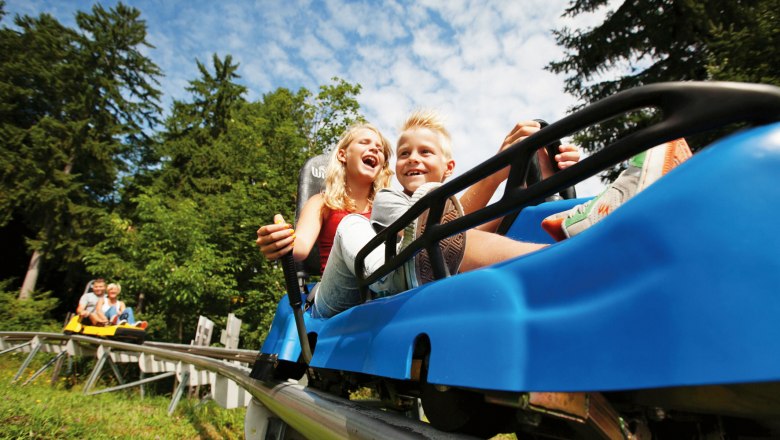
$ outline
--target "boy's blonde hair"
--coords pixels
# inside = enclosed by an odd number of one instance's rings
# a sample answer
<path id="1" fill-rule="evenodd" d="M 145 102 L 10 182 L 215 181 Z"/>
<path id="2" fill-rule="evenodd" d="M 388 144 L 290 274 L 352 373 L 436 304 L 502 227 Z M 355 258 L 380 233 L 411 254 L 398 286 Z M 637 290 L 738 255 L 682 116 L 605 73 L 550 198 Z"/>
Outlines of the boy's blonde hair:
<path id="1" fill-rule="evenodd" d="M 440 141 L 439 146 L 447 161 L 452 159 L 452 146 L 451 135 L 444 125 L 443 118 L 436 112 L 432 110 L 416 110 L 407 117 L 401 128 L 402 133 L 408 130 L 416 128 L 426 128 L 439 134 Z M 400 144 L 395 147 L 398 148 Z"/>
<path id="2" fill-rule="evenodd" d="M 345 164 L 338 159 L 338 151 L 346 149 L 355 139 L 359 130 L 368 129 L 377 134 L 381 140 L 385 161 L 382 168 L 374 181 L 372 188 L 369 194 L 369 204 L 373 201 L 374 196 L 381 189 L 389 187 L 393 173 L 390 169 L 389 164 L 392 153 L 391 144 L 373 124 L 359 123 L 348 128 L 341 137 L 335 149 L 331 153 L 325 175 L 325 188 L 323 192 L 324 204 L 327 208 L 334 210 L 345 210 L 353 213 L 356 209 L 354 201 L 346 192 L 346 179 Z"/>

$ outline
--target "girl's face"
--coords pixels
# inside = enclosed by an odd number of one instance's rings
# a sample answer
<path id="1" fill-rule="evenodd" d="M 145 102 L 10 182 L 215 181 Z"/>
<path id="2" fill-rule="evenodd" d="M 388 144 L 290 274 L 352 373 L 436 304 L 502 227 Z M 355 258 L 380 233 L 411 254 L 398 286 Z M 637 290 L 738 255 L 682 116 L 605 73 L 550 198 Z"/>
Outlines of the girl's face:
<path id="1" fill-rule="evenodd" d="M 339 161 L 345 164 L 346 175 L 349 182 L 361 181 L 371 183 L 375 180 L 384 167 L 386 160 L 382 140 L 378 134 L 372 130 L 368 129 L 359 129 L 354 138 L 346 148 L 342 149 L 337 152 Z"/>
<path id="2" fill-rule="evenodd" d="M 114 288 L 111 288 L 107 290 L 107 293 L 109 297 L 113 298 L 117 297 L 118 293 L 118 289 Z"/>

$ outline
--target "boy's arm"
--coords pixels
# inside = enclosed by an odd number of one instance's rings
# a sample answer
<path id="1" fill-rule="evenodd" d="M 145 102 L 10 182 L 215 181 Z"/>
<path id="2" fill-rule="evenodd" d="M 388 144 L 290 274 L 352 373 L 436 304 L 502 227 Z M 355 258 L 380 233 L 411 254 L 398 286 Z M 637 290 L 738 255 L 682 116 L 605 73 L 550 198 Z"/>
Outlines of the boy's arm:
<path id="1" fill-rule="evenodd" d="M 467 189 L 460 200 L 466 215 L 484 207 L 488 204 L 500 184 L 508 178 L 509 172 L 508 166 L 491 175 L 484 178 Z M 540 124 L 536 121 L 522 121 L 515 125 L 506 137 L 498 151 L 500 153 L 513 144 L 522 140 L 536 132 L 540 129 Z M 476 229 L 495 232 L 500 224 L 500 218 L 479 226 Z"/>
<path id="2" fill-rule="evenodd" d="M 467 189 L 460 199 L 465 215 L 485 207 L 493 196 L 500 184 L 508 178 L 509 172 L 509 166 L 479 181 Z M 503 142 L 498 153 L 503 151 L 510 146 L 526 138 L 540 129 L 540 124 L 536 121 L 522 121 L 514 126 Z M 559 149 L 559 153 L 553 158 L 557 163 L 560 169 L 566 168 L 578 162 L 580 158 L 579 149 L 572 145 L 562 145 Z M 554 173 L 546 152 L 543 147 L 537 151 L 542 174 L 542 178 L 548 178 Z M 475 228 L 491 232 L 496 231 L 502 219 L 498 218 Z"/>
<path id="3" fill-rule="evenodd" d="M 371 216 L 371 223 L 375 230 L 378 231 L 387 227 L 404 214 L 411 207 L 411 198 L 399 190 L 389 188 L 380 190 L 375 197 L 373 202 Z"/>

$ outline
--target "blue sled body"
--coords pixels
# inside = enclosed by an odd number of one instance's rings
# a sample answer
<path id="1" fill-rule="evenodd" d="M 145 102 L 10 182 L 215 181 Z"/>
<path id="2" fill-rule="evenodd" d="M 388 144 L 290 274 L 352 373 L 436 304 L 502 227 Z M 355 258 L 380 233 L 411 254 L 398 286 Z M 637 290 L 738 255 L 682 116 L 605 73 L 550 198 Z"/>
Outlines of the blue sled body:
<path id="1" fill-rule="evenodd" d="M 318 335 L 310 366 L 400 380 L 410 380 L 414 341 L 424 335 L 430 342 L 428 383 L 476 389 L 518 392 L 541 391 L 599 391 L 780 381 L 780 230 L 780 123 L 743 132 L 719 141 L 688 160 L 584 233 L 529 255 L 486 268 L 440 280 L 392 297 L 370 301 L 324 321 L 305 314 L 307 331 Z M 261 351 L 292 362 L 299 360 L 300 348 L 289 303 L 283 298 Z M 582 200 L 547 203 L 523 210 L 507 235 L 528 241 L 550 240 L 538 225 L 544 216 L 567 209 Z"/>

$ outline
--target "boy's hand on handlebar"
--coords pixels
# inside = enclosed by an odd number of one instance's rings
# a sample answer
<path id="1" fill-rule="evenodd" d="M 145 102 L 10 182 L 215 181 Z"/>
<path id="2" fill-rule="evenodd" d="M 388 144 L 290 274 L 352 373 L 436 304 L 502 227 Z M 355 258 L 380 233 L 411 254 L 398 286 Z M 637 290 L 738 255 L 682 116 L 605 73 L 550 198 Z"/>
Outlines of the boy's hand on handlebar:
<path id="1" fill-rule="evenodd" d="M 575 164 L 579 161 L 581 157 L 579 148 L 573 145 L 569 144 L 564 144 L 559 147 L 560 154 L 556 154 L 554 158 L 558 165 L 559 169 L 564 169 Z"/>
<path id="2" fill-rule="evenodd" d="M 517 142 L 521 141 L 532 134 L 540 130 L 540 126 L 539 122 L 532 120 L 522 121 L 517 123 L 506 137 L 499 150 L 500 152 Z"/>
<path id="3" fill-rule="evenodd" d="M 286 223 L 280 214 L 276 214 L 274 218 L 274 224 L 261 226 L 257 231 L 257 238 L 256 243 L 263 254 L 266 258 L 273 261 L 290 252 L 293 248 L 295 236 L 295 232 L 290 224 Z"/>
<path id="4" fill-rule="evenodd" d="M 499 152 L 539 131 L 541 126 L 538 121 L 531 120 L 518 122 L 512 129 L 505 139 L 499 150 Z M 564 144 L 559 147 L 559 153 L 553 158 L 561 170 L 571 166 L 578 162 L 581 158 L 579 147 L 569 144 Z M 537 153 L 542 164 L 543 173 L 546 177 L 552 174 L 552 170 L 545 161 L 547 155 L 545 149 L 540 149 Z"/>

